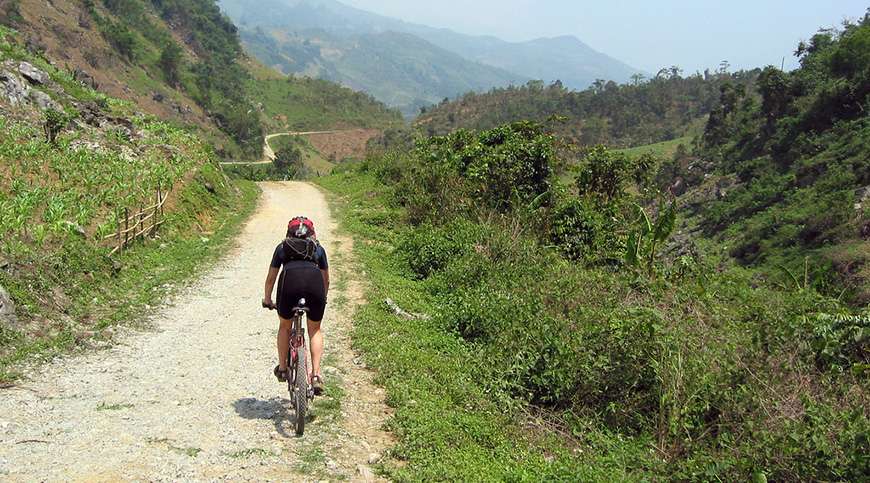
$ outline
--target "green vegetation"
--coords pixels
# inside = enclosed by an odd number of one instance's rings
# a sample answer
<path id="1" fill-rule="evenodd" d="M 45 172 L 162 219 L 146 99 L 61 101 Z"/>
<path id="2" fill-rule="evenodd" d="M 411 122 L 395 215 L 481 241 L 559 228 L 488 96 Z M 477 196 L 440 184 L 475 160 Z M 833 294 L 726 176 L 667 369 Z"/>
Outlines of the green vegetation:
<path id="1" fill-rule="evenodd" d="M 108 404 L 102 401 L 96 408 L 97 411 L 115 411 L 119 410 L 130 409 L 134 407 L 134 405 L 130 403 Z"/>
<path id="2" fill-rule="evenodd" d="M 276 78 L 252 79 L 249 83 L 249 91 L 252 98 L 257 99 L 263 107 L 267 129 L 271 132 L 292 131 L 324 130 L 348 128 L 386 128 L 403 124 L 400 113 L 385 106 L 370 96 L 330 82 L 318 79 L 286 77 L 280 76 Z"/>
<path id="3" fill-rule="evenodd" d="M 645 154 L 649 154 L 661 159 L 667 159 L 674 158 L 677 154 L 678 150 L 682 144 L 684 151 L 691 147 L 693 142 L 694 136 L 686 136 L 669 140 L 651 144 L 622 149 L 618 150 L 630 157 L 635 158 Z"/>
<path id="4" fill-rule="evenodd" d="M 769 66 L 761 72 L 757 84 L 758 97 L 736 85 L 724 85 L 718 107 L 711 113 L 697 156 L 715 176 L 701 190 L 715 183 L 725 194 L 693 207 L 703 234 L 728 245 L 728 252 L 742 264 L 764 267 L 766 272 L 788 284 L 795 274 L 807 274 L 808 285 L 861 306 L 870 302 L 870 251 L 866 247 L 870 228 L 870 204 L 866 203 L 870 179 L 870 124 L 867 113 L 870 102 L 870 68 L 866 58 L 870 49 L 870 14 L 859 23 L 846 26 L 842 32 L 822 31 L 796 49 L 802 66 L 789 74 Z M 687 169 L 676 174 L 690 177 Z"/>
<path id="5" fill-rule="evenodd" d="M 135 320 L 144 305 L 155 304 L 168 284 L 188 277 L 203 260 L 217 255 L 215 249 L 227 241 L 253 205 L 256 189 L 247 183 L 235 188 L 225 178 L 210 147 L 196 136 L 152 118 L 132 115 L 132 107 L 85 88 L 40 58 L 31 57 L 3 30 L 0 51 L 4 58 L 28 60 L 46 71 L 64 90 L 52 93 L 65 112 L 46 111 L 45 120 L 27 109 L 0 113 L 0 258 L 3 262 L 0 281 L 13 297 L 21 324 L 0 327 L 0 379 L 11 379 L 13 365 L 30 356 L 51 354 L 74 347 L 87 338 L 110 338 L 110 325 Z M 144 242 L 114 256 L 108 255 L 117 242 L 104 238 L 117 232 L 121 212 L 153 204 L 158 186 L 169 196 L 157 242 Z M 72 104 L 93 101 L 104 121 L 98 129 L 84 122 L 59 122 L 79 117 Z M 47 125 L 51 125 L 52 140 L 43 135 Z"/>
<path id="6" fill-rule="evenodd" d="M 242 51 L 236 28 L 222 14 L 212 0 L 183 1 L 165 0 L 147 2 L 143 0 L 103 0 L 101 9 L 94 0 L 86 0 L 86 7 L 105 38 L 128 62 L 142 67 L 151 79 L 162 79 L 168 86 L 178 86 L 201 106 L 212 114 L 217 126 L 234 140 L 242 152 L 226 154 L 252 157 L 259 153 L 263 131 L 256 111 L 244 87 L 251 77 L 242 64 Z M 187 44 L 195 56 L 189 59 L 182 47 L 175 41 L 167 24 L 186 33 Z M 157 22 L 157 17 L 167 23 Z"/>
<path id="7" fill-rule="evenodd" d="M 398 480 L 474 479 L 483 474 L 499 480 L 619 480 L 628 479 L 731 480 L 859 479 L 867 470 L 867 336 L 870 313 L 852 313 L 839 302 L 808 287 L 782 289 L 744 268 L 721 266 L 718 259 L 685 252 L 668 237 L 676 224 L 676 206 L 658 198 L 648 155 L 635 158 L 599 146 L 569 164 L 577 166 L 573 186 L 563 186 L 555 176 L 561 164 L 554 139 L 535 124 L 519 123 L 481 132 L 459 131 L 447 137 L 420 140 L 412 151 L 392 150 L 319 181 L 342 198 L 343 227 L 365 242 L 354 245 L 370 281 L 367 305 L 358 312 L 354 338 L 387 390 L 387 402 L 397 409 L 391 427 L 400 439 L 393 453 L 404 463 L 384 470 Z M 389 297 L 407 311 L 428 316 L 410 320 L 398 317 L 382 303 Z"/>
<path id="8" fill-rule="evenodd" d="M 582 145 L 604 144 L 615 147 L 628 147 L 662 142 L 689 135 L 718 102 L 720 88 L 725 85 L 750 86 L 758 75 L 757 71 L 730 73 L 724 71 L 683 76 L 677 67 L 662 70 L 655 78 L 645 81 L 639 76 L 636 83 L 620 85 L 613 82 L 598 81 L 586 90 L 577 92 L 566 89 L 559 81 L 548 86 L 540 81 L 533 81 L 523 86 L 494 89 L 484 94 L 469 93 L 453 101 L 445 101 L 421 114 L 414 126 L 425 135 L 443 135 L 460 128 L 477 129 L 490 129 L 501 124 L 521 120 L 550 121 L 549 129 L 562 139 Z"/>

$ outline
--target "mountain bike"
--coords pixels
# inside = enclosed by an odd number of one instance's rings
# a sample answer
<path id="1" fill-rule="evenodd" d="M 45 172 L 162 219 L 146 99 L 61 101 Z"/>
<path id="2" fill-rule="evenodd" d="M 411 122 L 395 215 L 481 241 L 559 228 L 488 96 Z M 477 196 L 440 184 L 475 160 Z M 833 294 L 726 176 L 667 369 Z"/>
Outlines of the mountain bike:
<path id="1" fill-rule="evenodd" d="M 309 387 L 307 366 L 308 352 L 305 341 L 305 322 L 309 309 L 306 305 L 306 300 L 302 297 L 292 309 L 292 324 L 287 361 L 288 372 L 287 376 L 288 388 L 290 399 L 295 411 L 295 431 L 298 436 L 302 436 L 304 432 L 305 420 L 309 400 L 313 400 L 314 396 L 313 388 Z M 277 305 L 263 306 L 272 310 L 277 310 Z"/>

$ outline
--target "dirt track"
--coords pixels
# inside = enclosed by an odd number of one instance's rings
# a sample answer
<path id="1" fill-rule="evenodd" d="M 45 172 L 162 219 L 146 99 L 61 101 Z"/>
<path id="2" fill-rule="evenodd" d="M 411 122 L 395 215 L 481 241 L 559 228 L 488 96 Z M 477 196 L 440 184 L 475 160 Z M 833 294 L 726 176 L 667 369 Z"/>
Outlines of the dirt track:
<path id="1" fill-rule="evenodd" d="M 264 136 L 263 157 L 260 161 L 248 162 L 222 162 L 223 165 L 256 165 L 272 163 L 275 159 L 275 154 L 269 142 L 273 138 L 281 136 L 297 136 L 320 135 L 325 135 L 337 133 L 342 131 L 309 131 L 305 132 L 293 132 L 275 133 Z"/>
<path id="2" fill-rule="evenodd" d="M 350 241 L 337 238 L 324 195 L 309 184 L 292 183 L 264 183 L 260 206 L 225 259 L 176 297 L 174 304 L 158 310 L 150 320 L 148 331 L 127 331 L 112 348 L 56 360 L 18 386 L 0 391 L 0 480 L 24 481 L 49 480 L 277 480 L 366 479 L 368 465 L 390 445 L 390 436 L 381 429 L 387 414 L 382 391 L 371 384 L 371 374 L 357 365 L 348 337 L 353 307 L 360 302 L 360 288 L 350 264 Z M 305 214 L 314 220 L 331 260 L 333 284 L 324 324 L 327 357 L 324 367 L 328 387 L 340 388 L 346 394 L 337 400 L 326 396 L 317 400 L 303 439 L 293 435 L 285 386 L 278 384 L 270 372 L 275 363 L 276 316 L 259 308 L 268 259 L 281 237 L 287 219 L 293 214 Z"/>

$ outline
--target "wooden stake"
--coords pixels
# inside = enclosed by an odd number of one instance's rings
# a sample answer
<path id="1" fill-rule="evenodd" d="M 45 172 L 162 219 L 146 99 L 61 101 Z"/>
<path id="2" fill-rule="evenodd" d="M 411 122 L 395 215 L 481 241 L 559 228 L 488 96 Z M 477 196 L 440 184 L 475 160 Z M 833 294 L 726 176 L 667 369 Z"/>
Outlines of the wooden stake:
<path id="1" fill-rule="evenodd" d="M 129 213 L 128 208 L 124 207 L 124 242 L 122 248 L 126 247 L 129 241 Z"/>
<path id="2" fill-rule="evenodd" d="M 121 232 L 122 230 L 121 225 L 120 212 L 121 211 L 116 208 L 117 230 L 117 240 L 118 244 L 117 246 L 119 250 L 122 246 L 122 241 Z"/>

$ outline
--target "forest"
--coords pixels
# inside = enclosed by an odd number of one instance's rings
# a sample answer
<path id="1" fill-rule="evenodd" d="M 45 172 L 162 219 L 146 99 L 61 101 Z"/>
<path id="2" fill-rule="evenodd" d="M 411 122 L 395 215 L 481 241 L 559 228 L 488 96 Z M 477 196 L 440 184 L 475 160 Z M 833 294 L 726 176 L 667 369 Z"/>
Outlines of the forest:
<path id="1" fill-rule="evenodd" d="M 721 85 L 732 84 L 750 90 L 758 74 L 758 70 L 729 73 L 725 64 L 716 72 L 704 72 L 684 77 L 681 69 L 675 66 L 661 71 L 651 79 L 644 79 L 642 75 L 636 74 L 632 83 L 624 84 L 599 80 L 586 90 L 580 91 L 569 90 L 559 82 L 547 85 L 540 81 L 532 81 L 523 86 L 494 89 L 484 94 L 469 93 L 455 100 L 446 99 L 437 106 L 423 110 L 414 124 L 424 135 L 442 135 L 459 128 L 490 129 L 502 124 L 519 120 L 531 120 L 551 123 L 550 129 L 562 138 L 581 145 L 605 144 L 614 147 L 628 147 L 655 143 L 691 134 L 703 126 L 705 116 L 710 113 L 719 101 Z"/>

